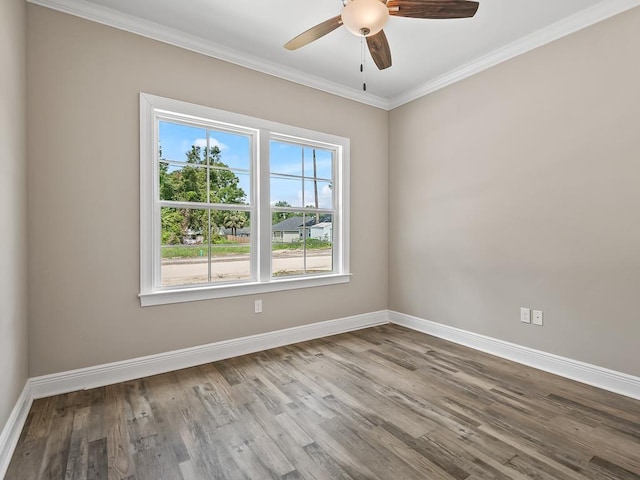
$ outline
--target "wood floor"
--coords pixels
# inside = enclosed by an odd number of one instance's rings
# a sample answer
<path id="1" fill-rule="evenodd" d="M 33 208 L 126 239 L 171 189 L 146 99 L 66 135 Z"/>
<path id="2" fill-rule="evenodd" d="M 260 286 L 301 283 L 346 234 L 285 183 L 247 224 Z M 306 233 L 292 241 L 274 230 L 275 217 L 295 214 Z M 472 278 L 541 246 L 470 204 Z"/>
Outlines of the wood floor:
<path id="1" fill-rule="evenodd" d="M 7 474 L 7 479 L 125 479 L 129 480 L 232 479 L 308 479 L 475 480 L 486 479 L 613 480 L 640 479 L 640 402 L 570 381 L 396 326 L 386 325 L 105 387 L 35 401 Z"/>

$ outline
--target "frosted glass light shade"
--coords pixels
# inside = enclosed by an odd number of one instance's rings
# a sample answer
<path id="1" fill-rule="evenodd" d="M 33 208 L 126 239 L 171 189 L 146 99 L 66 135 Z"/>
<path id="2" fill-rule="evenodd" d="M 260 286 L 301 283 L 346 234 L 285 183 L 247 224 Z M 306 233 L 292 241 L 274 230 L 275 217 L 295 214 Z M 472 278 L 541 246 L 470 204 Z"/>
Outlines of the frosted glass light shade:
<path id="1" fill-rule="evenodd" d="M 388 20 L 389 14 L 386 4 L 378 0 L 351 0 L 344 8 L 341 15 L 343 25 L 353 34 L 359 36 L 369 36 L 374 35 L 382 29 Z"/>

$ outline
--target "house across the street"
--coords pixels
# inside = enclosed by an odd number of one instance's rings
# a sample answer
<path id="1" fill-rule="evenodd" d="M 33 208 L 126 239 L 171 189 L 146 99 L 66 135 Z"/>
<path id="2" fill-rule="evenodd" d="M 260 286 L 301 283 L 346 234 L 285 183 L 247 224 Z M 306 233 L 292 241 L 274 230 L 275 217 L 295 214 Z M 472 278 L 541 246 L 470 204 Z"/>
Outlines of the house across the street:
<path id="1" fill-rule="evenodd" d="M 318 238 L 323 239 L 327 229 L 326 225 L 329 225 L 327 238 L 331 239 L 331 223 L 323 221 L 331 217 L 320 217 L 320 223 L 316 224 L 316 220 L 315 216 L 310 216 L 305 219 L 301 216 L 295 216 L 286 219 L 272 226 L 272 241 L 275 243 L 285 243 L 300 242 L 304 235 L 303 230 L 306 226 L 306 238 Z M 314 236 L 312 229 L 321 225 L 325 225 L 317 230 L 319 237 Z"/>
<path id="2" fill-rule="evenodd" d="M 324 221 L 313 225 L 309 228 L 310 234 L 310 238 L 314 239 L 327 241 L 331 241 L 332 237 L 332 222 L 328 222 Z"/>

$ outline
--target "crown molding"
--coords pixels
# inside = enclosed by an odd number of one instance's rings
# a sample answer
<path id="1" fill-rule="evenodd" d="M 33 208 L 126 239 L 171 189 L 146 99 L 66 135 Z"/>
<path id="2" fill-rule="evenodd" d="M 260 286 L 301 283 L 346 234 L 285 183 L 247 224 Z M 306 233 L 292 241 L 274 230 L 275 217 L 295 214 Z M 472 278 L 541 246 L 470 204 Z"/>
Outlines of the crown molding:
<path id="1" fill-rule="evenodd" d="M 387 99 L 360 91 L 298 70 L 282 66 L 247 53 L 232 49 L 191 34 L 114 10 L 109 8 L 82 0 L 27 0 L 27 2 L 132 33 L 231 63 L 315 89 L 385 110 L 389 110 L 389 103 Z"/>
<path id="2" fill-rule="evenodd" d="M 640 5 L 640 0 L 605 0 L 591 7 L 552 24 L 464 65 L 404 93 L 389 99 L 388 109 L 390 110 L 446 87 L 515 57 L 564 37 Z"/>
<path id="3" fill-rule="evenodd" d="M 373 95 L 294 69 L 282 66 L 255 56 L 229 48 L 194 35 L 174 29 L 83 0 L 26 0 L 28 2 L 159 41 L 244 67 L 335 95 L 385 110 L 390 110 L 446 87 L 515 57 L 640 5 L 640 0 L 604 0 L 593 6 L 548 26 L 408 91 L 389 99 Z"/>

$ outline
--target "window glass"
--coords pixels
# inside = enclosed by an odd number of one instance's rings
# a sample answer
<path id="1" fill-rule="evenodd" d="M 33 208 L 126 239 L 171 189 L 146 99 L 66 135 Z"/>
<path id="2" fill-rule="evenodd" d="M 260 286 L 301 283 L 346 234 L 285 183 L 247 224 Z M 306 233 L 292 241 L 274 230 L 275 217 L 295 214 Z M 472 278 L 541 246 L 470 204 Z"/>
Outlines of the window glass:
<path id="1" fill-rule="evenodd" d="M 294 288 L 346 282 L 348 278 L 348 227 L 346 223 L 348 204 L 345 154 L 348 150 L 348 139 L 310 131 L 231 113 L 141 93 L 141 304 L 150 305 Z"/>

